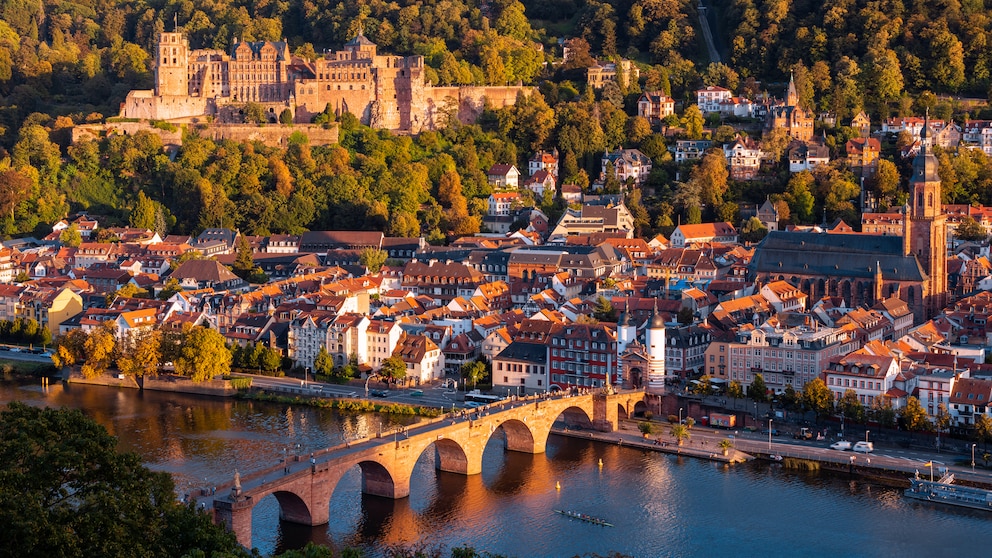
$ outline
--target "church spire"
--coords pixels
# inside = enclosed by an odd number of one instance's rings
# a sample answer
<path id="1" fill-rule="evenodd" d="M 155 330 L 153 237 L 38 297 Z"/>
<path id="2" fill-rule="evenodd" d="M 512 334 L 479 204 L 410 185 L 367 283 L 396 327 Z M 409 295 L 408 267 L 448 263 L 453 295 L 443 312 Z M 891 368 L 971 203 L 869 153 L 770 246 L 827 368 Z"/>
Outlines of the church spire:
<path id="1" fill-rule="evenodd" d="M 786 104 L 787 107 L 793 107 L 798 106 L 798 96 L 796 88 L 794 81 L 794 74 L 790 71 L 790 79 L 787 91 Z"/>

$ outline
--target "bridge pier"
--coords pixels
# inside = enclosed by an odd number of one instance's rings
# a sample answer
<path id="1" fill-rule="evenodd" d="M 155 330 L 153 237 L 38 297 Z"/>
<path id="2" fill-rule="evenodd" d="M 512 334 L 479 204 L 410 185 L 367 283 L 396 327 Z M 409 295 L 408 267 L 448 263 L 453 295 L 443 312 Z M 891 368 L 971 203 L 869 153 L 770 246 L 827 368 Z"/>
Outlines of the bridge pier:
<path id="1" fill-rule="evenodd" d="M 593 397 L 593 427 L 602 432 L 613 432 L 618 428 L 619 420 L 618 402 L 616 396 L 612 397 L 601 394 L 595 394 Z"/>
<path id="2" fill-rule="evenodd" d="M 234 534 L 241 545 L 250 549 L 252 545 L 252 509 L 255 503 L 251 497 L 239 497 L 234 500 L 227 498 L 215 499 L 213 503 L 214 511 L 214 520 L 216 524 L 223 525 Z"/>

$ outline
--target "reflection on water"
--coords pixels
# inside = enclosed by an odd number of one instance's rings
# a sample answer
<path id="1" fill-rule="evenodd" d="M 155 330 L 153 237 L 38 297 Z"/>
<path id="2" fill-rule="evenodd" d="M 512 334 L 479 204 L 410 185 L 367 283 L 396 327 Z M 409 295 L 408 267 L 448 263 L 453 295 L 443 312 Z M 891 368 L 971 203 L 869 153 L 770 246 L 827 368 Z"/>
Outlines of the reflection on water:
<path id="1" fill-rule="evenodd" d="M 279 522 L 279 506 L 273 495 L 260 502 L 253 511 L 253 543 L 264 553 L 303 546 L 310 540 L 337 549 L 359 545 L 378 557 L 387 546 L 414 545 L 449 548 L 464 545 L 509 556 L 557 557 L 618 551 L 640 557 L 715 555 L 740 556 L 891 556 L 982 552 L 992 533 L 992 517 L 975 511 L 938 508 L 902 498 L 901 491 L 841 475 L 792 472 L 761 464 L 734 467 L 552 435 L 545 454 L 504 453 L 502 434 L 498 429 L 484 452 L 482 474 L 469 477 L 436 471 L 434 451 L 425 451 L 412 473 L 410 498 L 396 501 L 361 495 L 361 474 L 357 466 L 342 478 L 330 499 L 331 522 L 314 528 Z M 273 404 L 85 386 L 0 386 L 0 403 L 16 399 L 35 405 L 80 407 L 120 438 L 120 449 L 138 452 L 151 468 L 172 473 L 180 491 L 223 482 L 237 469 L 247 471 L 275 464 L 284 453 L 308 452 L 415 421 L 407 416 L 396 421 L 376 416 L 343 416 L 327 410 Z M 603 517 L 617 526 L 609 529 L 555 515 L 553 509 L 566 509 Z"/>

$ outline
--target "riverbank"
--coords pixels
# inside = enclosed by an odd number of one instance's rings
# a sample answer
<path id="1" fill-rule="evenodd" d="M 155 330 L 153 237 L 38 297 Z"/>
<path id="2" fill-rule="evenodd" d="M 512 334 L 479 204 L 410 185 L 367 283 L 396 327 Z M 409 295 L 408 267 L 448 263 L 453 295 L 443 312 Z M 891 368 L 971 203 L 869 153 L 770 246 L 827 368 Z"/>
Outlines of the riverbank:
<path id="1" fill-rule="evenodd" d="M 237 392 L 237 398 L 258 401 L 273 402 L 285 404 L 304 405 L 346 412 L 371 413 L 372 412 L 398 415 L 419 416 L 429 418 L 436 418 L 445 413 L 444 409 L 436 407 L 416 406 L 396 403 L 388 404 L 374 403 L 365 399 L 318 396 L 312 394 L 300 395 L 283 395 L 273 394 L 263 390 L 252 389 L 254 390 Z"/>
<path id="2" fill-rule="evenodd" d="M 138 389 L 219 397 L 233 397 L 238 393 L 229 380 L 212 380 L 196 383 L 185 377 L 170 375 L 137 378 L 123 375 L 111 375 L 105 374 L 92 378 L 85 377 L 79 372 L 65 369 L 61 376 L 63 381 L 70 384 L 91 385 L 132 389 Z"/>
<path id="3" fill-rule="evenodd" d="M 739 439 L 735 440 L 735 447 L 724 456 L 713 440 L 693 441 L 679 448 L 674 440 L 666 440 L 666 436 L 657 436 L 661 444 L 656 444 L 654 439 L 645 439 L 637 430 L 637 421 L 622 421 L 619 430 L 612 432 L 567 431 L 555 430 L 556 434 L 646 450 L 692 457 L 700 459 L 731 464 L 757 460 L 780 465 L 784 468 L 811 472 L 821 470 L 837 473 L 846 473 L 889 486 L 905 488 L 910 485 L 909 478 L 917 474 L 928 475 L 930 470 L 925 463 L 870 454 L 858 454 L 833 450 L 823 451 L 805 446 L 777 443 L 767 448 L 763 442 Z M 992 480 L 987 472 L 972 472 L 958 468 L 954 470 L 956 484 L 992 490 Z M 939 463 L 932 466 L 939 469 L 945 466 Z"/>
<path id="4" fill-rule="evenodd" d="M 727 450 L 727 455 L 718 447 L 684 445 L 680 446 L 675 442 L 670 442 L 627 433 L 621 426 L 621 430 L 610 432 L 603 432 L 584 430 L 562 429 L 553 429 L 553 433 L 560 435 L 578 439 L 584 439 L 640 449 L 676 455 L 681 455 L 729 464 L 742 463 L 752 460 L 756 457 L 733 448 Z"/>

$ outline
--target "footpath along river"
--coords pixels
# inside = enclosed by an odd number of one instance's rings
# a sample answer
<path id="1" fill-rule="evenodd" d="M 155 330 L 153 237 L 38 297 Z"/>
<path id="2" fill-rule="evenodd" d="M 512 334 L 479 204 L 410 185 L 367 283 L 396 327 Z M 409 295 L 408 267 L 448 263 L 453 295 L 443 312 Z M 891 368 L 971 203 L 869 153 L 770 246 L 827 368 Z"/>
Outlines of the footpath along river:
<path id="1" fill-rule="evenodd" d="M 562 557 L 616 551 L 638 557 L 675 556 L 961 556 L 985 554 L 992 537 L 992 514 L 934 506 L 905 499 L 900 489 L 884 487 L 862 479 L 826 473 L 801 474 L 763 463 L 731 466 L 580 439 L 551 436 L 545 455 L 503 453 L 501 440 L 493 440 L 485 452 L 483 474 L 470 477 L 436 472 L 432 452 L 425 452 L 415 470 L 409 498 L 397 501 L 361 496 L 358 467 L 344 477 L 331 498 L 331 523 L 313 528 L 278 522 L 278 504 L 273 496 L 261 501 L 253 513 L 253 544 L 266 555 L 312 541 L 338 548 L 355 545 L 378 557 L 386 547 L 423 545 L 448 549 L 466 544 L 482 551 L 520 557 Z M 278 463 L 284 451 L 305 453 L 396 426 L 377 416 L 349 416 L 312 408 L 90 386 L 0 384 L 0 405 L 15 399 L 33 405 L 82 409 L 120 439 L 120 449 L 139 453 L 150 468 L 172 473 L 180 492 L 229 481 L 236 469 L 246 472 Z M 600 517 L 616 525 L 606 528 L 553 513 L 558 508 Z"/>

